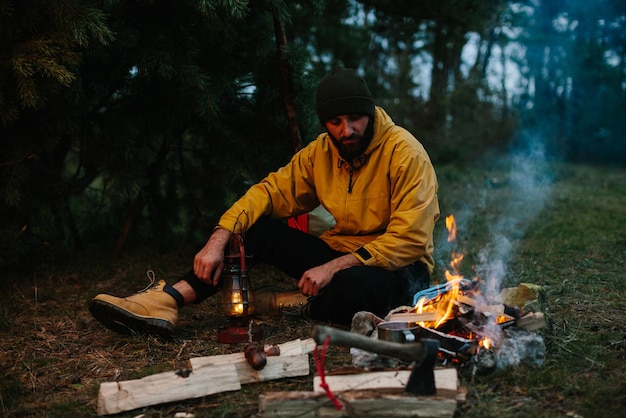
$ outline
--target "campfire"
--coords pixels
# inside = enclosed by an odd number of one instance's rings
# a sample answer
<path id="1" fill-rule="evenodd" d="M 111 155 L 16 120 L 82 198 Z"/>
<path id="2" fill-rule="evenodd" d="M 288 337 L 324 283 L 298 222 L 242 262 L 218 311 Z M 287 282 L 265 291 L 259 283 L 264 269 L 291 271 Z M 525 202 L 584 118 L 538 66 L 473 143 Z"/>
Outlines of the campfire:
<path id="1" fill-rule="evenodd" d="M 513 325 L 522 317 L 523 311 L 515 307 L 508 306 L 502 303 L 489 303 L 480 293 L 476 282 L 455 278 L 442 285 L 436 286 L 418 294 L 418 302 L 412 308 L 401 307 L 393 311 L 386 317 L 384 322 L 398 324 L 412 330 L 418 340 L 422 338 L 437 339 L 440 344 L 440 356 L 442 360 L 450 360 L 456 363 L 466 362 L 481 350 L 493 350 L 500 347 L 503 336 L 503 330 Z"/>
<path id="2" fill-rule="evenodd" d="M 511 337 L 518 338 L 519 331 L 535 331 L 545 325 L 543 314 L 535 311 L 538 297 L 538 287 L 531 285 L 523 284 L 516 288 L 508 288 L 494 296 L 488 297 L 480 290 L 484 281 L 477 277 L 470 280 L 458 273 L 465 254 L 453 251 L 449 267 L 445 272 L 446 282 L 429 288 L 416 294 L 413 300 L 413 306 L 404 306 L 396 308 L 383 319 L 368 315 L 355 316 L 353 331 L 371 335 L 375 338 L 399 342 L 418 341 L 424 339 L 433 339 L 439 341 L 439 359 L 441 364 L 453 363 L 462 365 L 470 361 L 477 363 L 481 356 L 507 356 L 506 351 L 502 351 L 503 346 L 509 346 Z M 378 362 L 366 354 L 364 361 L 359 350 L 354 350 L 355 365 L 362 367 L 372 367 Z M 446 227 L 448 231 L 448 243 L 456 241 L 457 227 L 455 217 L 451 215 L 446 218 Z M 530 354 L 537 357 L 535 363 L 542 361 L 544 353 L 541 349 L 543 342 L 540 336 L 536 336 L 539 352 Z M 401 336 L 390 336 L 387 329 L 394 328 L 397 334 L 410 335 L 409 340 Z M 520 357 L 519 353 L 510 353 L 515 359 L 511 361 L 503 361 L 504 366 L 517 361 Z M 529 339 L 525 333 L 522 338 Z"/>
<path id="3" fill-rule="evenodd" d="M 465 279 L 459 272 L 464 257 L 462 253 L 452 252 L 450 264 L 450 269 L 445 271 L 446 284 L 432 287 L 415 295 L 414 300 L 414 308 L 408 312 L 422 314 L 430 312 L 436 313 L 435 319 L 428 321 L 418 321 L 421 328 L 429 329 L 425 333 L 433 338 L 448 338 L 441 335 L 454 336 L 472 347 L 478 346 L 489 349 L 500 339 L 501 334 L 498 327 L 502 328 L 512 325 L 520 315 L 519 309 L 508 307 L 501 303 L 486 300 L 481 292 L 478 278 L 471 280 Z M 446 227 L 448 231 L 448 242 L 455 242 L 457 233 L 457 229 L 455 217 L 451 215 L 446 218 Z M 466 354 L 453 351 L 449 354 L 458 359 L 458 354 Z M 441 331 L 433 334 L 432 330 Z M 446 353 L 445 349 L 441 351 Z"/>

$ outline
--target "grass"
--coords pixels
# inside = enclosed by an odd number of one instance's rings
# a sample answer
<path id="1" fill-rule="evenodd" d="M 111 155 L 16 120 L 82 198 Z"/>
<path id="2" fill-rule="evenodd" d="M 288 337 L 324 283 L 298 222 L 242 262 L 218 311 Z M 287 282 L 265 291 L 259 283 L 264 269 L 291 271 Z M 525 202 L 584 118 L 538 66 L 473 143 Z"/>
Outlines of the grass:
<path id="1" fill-rule="evenodd" d="M 530 189 L 508 171 L 509 164 L 492 164 L 466 168 L 438 167 L 442 215 L 456 214 L 460 234 L 455 245 L 446 244 L 442 221 L 437 228 L 437 280 L 441 278 L 451 251 L 462 250 L 467 254 L 464 265 L 469 274 L 496 256 L 504 259 L 507 269 L 502 285 L 509 286 L 528 281 L 545 287 L 544 311 L 549 324 L 540 331 L 547 344 L 547 359 L 541 368 L 522 366 L 479 376 L 462 376 L 462 384 L 468 388 L 467 401 L 457 407 L 457 417 L 588 417 L 623 416 L 626 409 L 626 280 L 626 169 L 554 164 L 527 170 L 524 177 L 532 181 Z M 0 287 L 4 296 L 0 302 L 0 417 L 46 417 L 95 416 L 99 384 L 108 381 L 133 379 L 186 366 L 188 358 L 241 351 L 242 345 L 225 346 L 216 342 L 216 330 L 222 322 L 215 299 L 181 311 L 180 330 L 173 341 L 147 337 L 122 337 L 105 330 L 91 318 L 87 310 L 88 300 L 100 291 L 126 295 L 146 286 L 145 270 L 151 269 L 170 282 L 187 269 L 195 249 L 181 249 L 164 255 L 147 248 L 118 257 L 85 254 L 69 265 L 49 267 L 27 274 L 4 274 Z M 258 395 L 270 391 L 311 390 L 312 375 L 244 386 L 241 391 L 130 411 L 119 416 L 170 417 L 183 410 L 198 417 L 248 417 L 257 412 Z M 313 323 L 285 317 L 262 318 L 268 344 L 309 337 Z M 334 369 L 351 363 L 348 350 L 334 347 L 328 353 L 327 366 Z M 291 282 L 268 269 L 250 272 L 255 287 L 273 278 L 289 286 Z"/>

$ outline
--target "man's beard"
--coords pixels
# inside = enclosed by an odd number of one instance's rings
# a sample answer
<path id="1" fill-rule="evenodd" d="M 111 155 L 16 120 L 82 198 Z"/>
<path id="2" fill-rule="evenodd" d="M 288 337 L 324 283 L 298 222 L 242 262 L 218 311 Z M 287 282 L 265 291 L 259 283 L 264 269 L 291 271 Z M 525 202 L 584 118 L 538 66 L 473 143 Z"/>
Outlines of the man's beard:
<path id="1" fill-rule="evenodd" d="M 369 145 L 373 137 L 373 119 L 371 116 L 368 125 L 363 135 L 357 134 L 355 133 L 349 137 L 335 138 L 329 131 L 328 134 L 339 153 L 343 159 L 350 163 L 356 158 L 362 155 Z M 351 141 L 356 139 L 356 142 L 347 144 L 345 141 Z"/>

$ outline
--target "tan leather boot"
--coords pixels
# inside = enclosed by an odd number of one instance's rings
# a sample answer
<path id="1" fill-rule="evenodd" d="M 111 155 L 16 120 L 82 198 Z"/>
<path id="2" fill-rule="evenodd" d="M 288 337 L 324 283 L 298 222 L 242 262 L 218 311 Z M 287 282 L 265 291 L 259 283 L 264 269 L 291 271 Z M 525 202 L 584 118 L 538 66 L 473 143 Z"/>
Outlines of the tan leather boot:
<path id="1" fill-rule="evenodd" d="M 303 312 L 307 304 L 307 297 L 302 294 L 299 290 L 290 291 L 274 286 L 268 286 L 257 289 L 253 293 L 255 306 L 254 311 L 256 314 L 275 315 L 283 314 L 293 316 L 303 316 Z"/>
<path id="2" fill-rule="evenodd" d="M 160 280 L 155 286 L 146 289 L 131 296 L 124 298 L 115 297 L 107 294 L 99 294 L 92 299 L 89 306 L 91 314 L 106 327 L 121 334 L 154 334 L 168 337 L 172 336 L 178 316 L 178 308 L 176 300 L 163 290 L 166 281 Z"/>

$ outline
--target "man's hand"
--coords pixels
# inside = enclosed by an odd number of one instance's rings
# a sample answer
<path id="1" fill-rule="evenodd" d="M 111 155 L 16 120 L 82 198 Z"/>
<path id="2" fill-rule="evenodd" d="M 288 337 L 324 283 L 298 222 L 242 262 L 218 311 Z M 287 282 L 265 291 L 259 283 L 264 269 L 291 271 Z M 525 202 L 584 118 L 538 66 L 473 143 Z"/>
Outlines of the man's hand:
<path id="1" fill-rule="evenodd" d="M 203 248 L 198 252 L 194 258 L 194 272 L 197 277 L 209 284 L 217 286 L 224 264 L 224 251 L 230 239 L 231 232 L 222 228 L 218 228 L 213 233 Z"/>
<path id="2" fill-rule="evenodd" d="M 298 284 L 298 286 L 302 294 L 306 296 L 317 296 L 321 290 L 330 283 L 337 272 L 352 266 L 361 265 L 361 263 L 353 254 L 348 254 L 316 267 L 314 267 L 304 272 Z"/>

